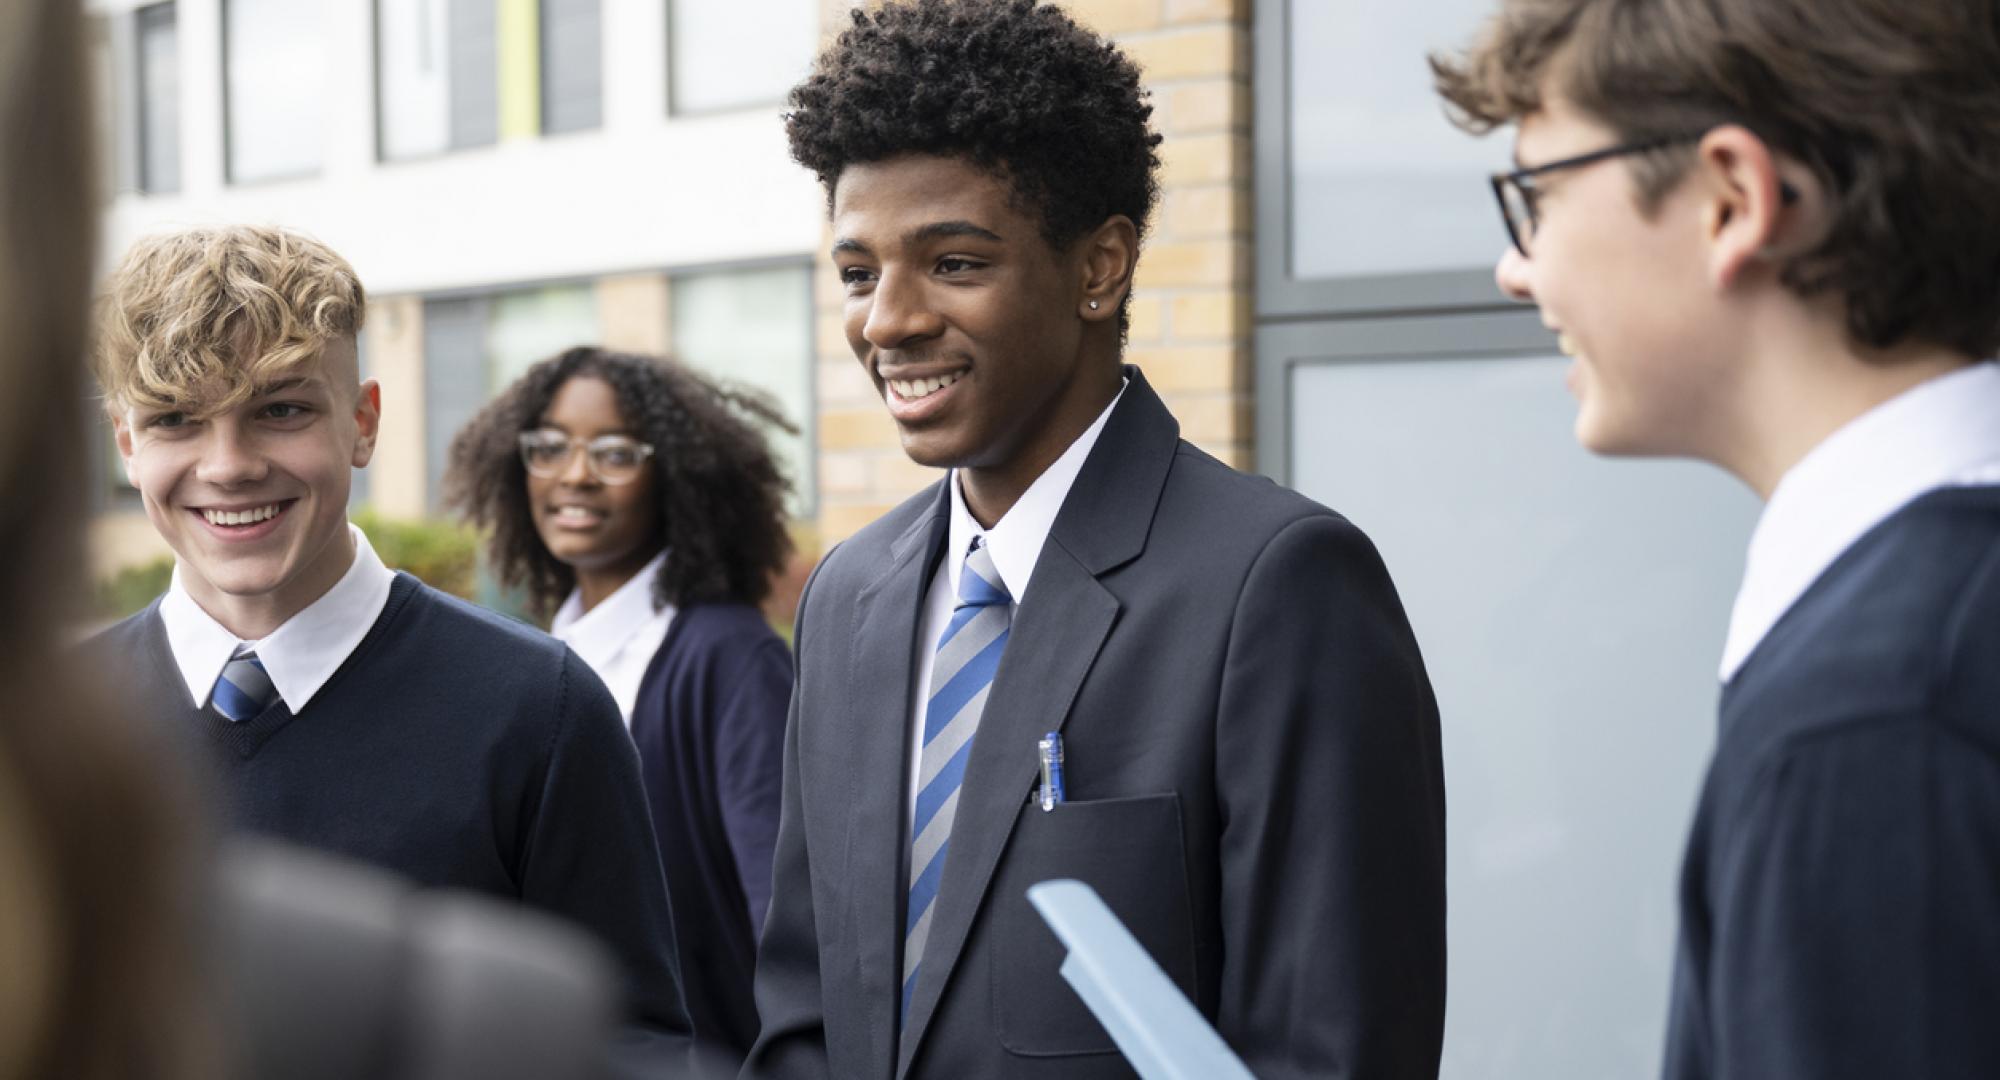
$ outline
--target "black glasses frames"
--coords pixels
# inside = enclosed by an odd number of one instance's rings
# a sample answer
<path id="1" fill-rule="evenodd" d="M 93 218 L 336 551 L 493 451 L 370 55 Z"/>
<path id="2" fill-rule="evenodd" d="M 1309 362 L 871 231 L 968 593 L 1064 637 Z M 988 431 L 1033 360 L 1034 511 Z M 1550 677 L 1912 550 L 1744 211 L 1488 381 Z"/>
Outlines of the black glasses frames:
<path id="1" fill-rule="evenodd" d="M 1652 151 L 1665 147 L 1698 140 L 1702 132 L 1654 138 L 1624 143 L 1538 165 L 1492 174 L 1490 183 L 1501 211 L 1510 240 L 1522 257 L 1529 257 L 1529 246 L 1537 221 L 1535 178 L 1550 173 L 1571 170 L 1614 158 Z"/>
<path id="2" fill-rule="evenodd" d="M 1523 258 L 1530 257 L 1528 246 L 1538 223 L 1535 179 L 1545 174 L 1574 169 L 1618 157 L 1647 152 L 1675 145 L 1697 141 L 1705 135 L 1705 131 L 1633 141 L 1546 163 L 1491 175 L 1490 182 L 1511 242 Z M 1780 181 L 1778 194 L 1785 205 L 1797 202 L 1798 192 L 1789 183 Z"/>

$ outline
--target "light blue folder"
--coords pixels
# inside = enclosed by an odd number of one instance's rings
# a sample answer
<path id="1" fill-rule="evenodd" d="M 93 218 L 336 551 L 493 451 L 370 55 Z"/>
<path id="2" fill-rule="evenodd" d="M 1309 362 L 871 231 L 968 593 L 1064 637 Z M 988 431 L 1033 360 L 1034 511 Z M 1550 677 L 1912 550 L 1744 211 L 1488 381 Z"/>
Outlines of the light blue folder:
<path id="1" fill-rule="evenodd" d="M 1143 1080 L 1255 1080 L 1251 1073 L 1096 893 L 1080 881 L 1062 879 L 1038 883 L 1026 895 L 1070 952 L 1059 970 L 1098 1019 Z"/>

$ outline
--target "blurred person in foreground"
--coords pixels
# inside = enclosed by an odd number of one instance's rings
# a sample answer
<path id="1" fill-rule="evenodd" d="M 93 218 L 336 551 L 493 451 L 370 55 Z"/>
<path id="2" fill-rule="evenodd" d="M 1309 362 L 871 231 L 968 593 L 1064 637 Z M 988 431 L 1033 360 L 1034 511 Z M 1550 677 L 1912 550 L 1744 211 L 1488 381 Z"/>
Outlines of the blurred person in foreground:
<path id="1" fill-rule="evenodd" d="M 2000 84 L 2000 4 L 1972 0 L 1510 0 L 1466 55 L 1433 59 L 1439 88 L 1469 129 L 1515 125 L 1517 169 L 1494 180 L 1513 241 L 1496 268 L 1502 290 L 1535 304 L 1570 356 L 1578 440 L 1597 453 L 1697 457 L 1729 470 L 1765 500 L 1722 655 L 1719 739 L 1697 809 L 1680 881 L 1681 923 L 1665 1069 L 1669 1078 L 1986 1077 L 2000 1075 L 2000 922 L 2000 390 Z"/>
<path id="2" fill-rule="evenodd" d="M 1263 478 L 1243 475 L 1181 440 L 1177 421 L 1138 368 L 1121 364 L 1127 303 L 1157 188 L 1158 144 L 1136 66 L 1057 7 L 1020 0 L 918 0 L 862 10 L 791 97 L 791 150 L 826 186 L 848 341 L 914 461 L 952 471 L 827 554 L 803 598 L 772 907 L 760 948 L 756 991 L 763 1027 L 745 1071 L 751 1077 L 1106 1077 L 1131 1075 L 1103 1028 L 1058 972 L 1065 951 L 1024 896 L 1032 883 L 1071 876 L 1092 886 L 1259 1077 L 1434 1077 L 1444 1018 L 1444 797 L 1435 700 L 1394 586 L 1370 541 L 1343 517 Z M 1061 740 L 1062 775 L 1043 782 L 1039 760 Z"/>
<path id="3" fill-rule="evenodd" d="M 571 920 L 609 946 L 624 970 L 633 1019 L 626 1046 L 635 1059 L 682 1060 L 690 1030 L 676 972 L 671 919 L 634 752 L 609 693 L 583 663 L 559 642 L 388 570 L 345 516 L 352 471 L 371 459 L 382 404 L 378 384 L 359 379 L 356 351 L 365 295 L 349 264 L 322 244 L 287 230 L 258 227 L 199 227 L 140 240 L 113 276 L 101 306 L 95 364 L 121 458 L 154 526 L 176 554 L 172 586 L 150 606 L 86 643 L 83 661 L 113 680 L 150 724 L 202 750 L 219 812 L 234 827 L 372 863 L 426 886 L 456 886 L 518 901 Z"/>
<path id="4" fill-rule="evenodd" d="M 97 207 L 89 145 L 93 127 L 86 103 L 81 9 L 76 0 L 12 0 L 0 6 L 0 611 L 0 683 L 9 697 L 0 714 L 0 1079 L 184 1080 L 212 1076 L 218 1059 L 198 956 L 198 830 L 170 759 L 110 710 L 96 692 L 104 673 L 76 663 L 60 646 L 76 616 L 88 476 L 83 367 Z"/>
<path id="5" fill-rule="evenodd" d="M 490 564 L 504 583 L 526 591 L 531 606 L 601 677 L 617 700 L 637 748 L 671 900 L 688 1008 L 704 1045 L 740 1061 L 757 1032 L 751 989 L 757 934 L 770 901 L 772 851 L 778 826 L 784 726 L 792 675 L 790 651 L 758 610 L 792 551 L 783 513 L 787 485 L 756 422 L 790 429 L 772 406 L 755 396 L 722 389 L 675 361 L 578 347 L 534 366 L 461 429 L 451 446 L 448 500 L 488 534 Z"/>

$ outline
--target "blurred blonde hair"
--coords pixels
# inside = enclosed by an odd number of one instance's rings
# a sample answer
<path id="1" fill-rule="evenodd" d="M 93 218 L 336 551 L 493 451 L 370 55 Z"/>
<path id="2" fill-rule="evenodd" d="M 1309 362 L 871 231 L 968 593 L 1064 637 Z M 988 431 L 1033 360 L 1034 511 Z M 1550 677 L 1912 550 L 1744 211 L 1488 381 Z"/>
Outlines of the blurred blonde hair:
<path id="1" fill-rule="evenodd" d="M 317 357 L 327 341 L 357 335 L 364 319 L 365 291 L 350 264 L 320 241 L 277 226 L 201 226 L 146 238 L 134 245 L 108 283 L 99 311 L 95 368 L 109 408 L 195 409 L 204 414 L 223 411 L 247 400 L 261 386 L 283 377 Z"/>
<path id="2" fill-rule="evenodd" d="M 0 613 L 0 686 L 8 696 L 0 715 L 0 968 L 0 1078 L 176 1078 L 214 1075 L 214 1044 L 204 1023 L 195 938 L 195 833 L 171 755 L 154 752 L 93 695 L 93 680 L 73 670 L 61 643 L 74 610 L 88 461 L 83 368 L 99 186 L 89 151 L 95 125 L 85 90 L 80 0 L 0 1 Z"/>

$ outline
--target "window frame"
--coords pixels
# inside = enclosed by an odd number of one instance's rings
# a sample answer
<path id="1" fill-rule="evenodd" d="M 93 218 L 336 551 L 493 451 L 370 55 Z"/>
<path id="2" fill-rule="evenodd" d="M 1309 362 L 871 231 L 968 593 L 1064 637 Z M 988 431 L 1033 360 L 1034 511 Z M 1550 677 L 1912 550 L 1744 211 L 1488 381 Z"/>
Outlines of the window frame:
<path id="1" fill-rule="evenodd" d="M 1256 0 L 1253 31 L 1253 143 L 1256 205 L 1255 240 L 1256 312 L 1258 320 L 1394 316 L 1421 311 L 1434 315 L 1511 310 L 1515 305 L 1500 293 L 1488 268 L 1474 268 L 1302 278 L 1293 272 L 1292 234 L 1293 208 L 1291 117 L 1291 8 L 1298 0 Z M 1483 176 L 1468 174 L 1467 185 L 1483 198 Z"/>

